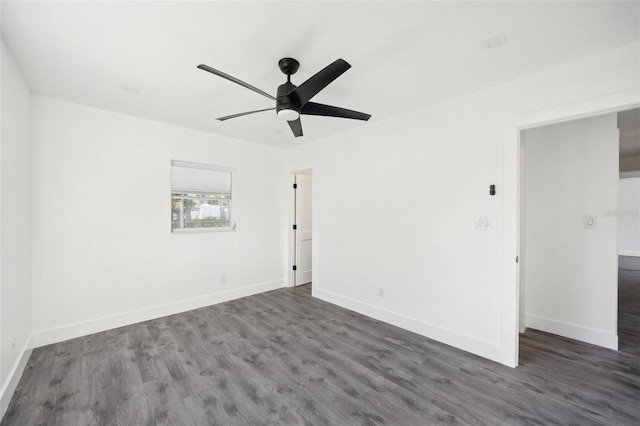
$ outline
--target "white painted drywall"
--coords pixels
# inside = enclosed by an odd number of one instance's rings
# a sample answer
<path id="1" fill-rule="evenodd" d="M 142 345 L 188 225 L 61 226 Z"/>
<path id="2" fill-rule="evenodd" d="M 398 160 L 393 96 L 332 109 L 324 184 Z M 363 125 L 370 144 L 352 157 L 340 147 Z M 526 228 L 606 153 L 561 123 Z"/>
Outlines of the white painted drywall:
<path id="1" fill-rule="evenodd" d="M 618 218 L 618 253 L 621 255 L 636 256 L 640 256 L 640 178 L 619 179 L 619 192 L 617 216 Z"/>
<path id="2" fill-rule="evenodd" d="M 526 130 L 526 255 L 523 259 L 526 265 L 525 294 L 526 326 L 607 347 L 617 349 L 617 221 L 615 216 L 607 213 L 615 210 L 618 204 L 619 145 L 616 113 Z M 590 229 L 584 227 L 584 215 L 593 215 L 596 220 L 596 228 Z"/>
<path id="3" fill-rule="evenodd" d="M 31 93 L 3 40 L 0 53 L 1 71 L 0 200 L 0 397 L 0 419 L 4 413 L 21 373 L 29 353 L 32 327 L 31 318 L 30 249 L 30 219 L 31 213 L 29 172 L 30 168 L 30 107 Z"/>
<path id="4" fill-rule="evenodd" d="M 84 334 L 284 286 L 285 190 L 284 151 L 277 149 L 123 115 L 40 96 L 33 96 L 33 149 L 32 160 L 33 206 L 32 213 L 34 342 L 36 346 Z M 171 159 L 233 168 L 233 215 L 238 225 L 238 231 L 192 234 L 171 234 L 170 229 L 170 185 Z M 228 283 L 220 284 L 223 273 Z"/>
<path id="5" fill-rule="evenodd" d="M 587 99 L 596 99 L 590 104 L 595 110 L 603 106 L 596 98 L 638 87 L 638 43 L 562 67 L 415 111 L 397 118 L 368 123 L 365 127 L 289 150 L 288 171 L 314 168 L 313 241 L 313 292 L 315 296 L 400 326 L 488 358 L 513 366 L 517 334 L 517 301 L 514 278 L 505 273 L 515 266 L 515 255 L 505 258 L 505 242 L 518 232 L 515 217 L 504 217 L 505 201 L 503 188 L 514 183 L 502 181 L 506 169 L 517 170 L 518 156 L 515 146 L 504 159 L 505 123 L 513 118 Z M 474 231 L 474 217 L 478 215 L 493 216 L 491 231 Z M 496 184 L 497 195 L 489 196 L 489 184 Z M 384 297 L 378 297 L 380 287 L 384 289 Z M 304 117 L 305 121 L 322 118 Z"/>

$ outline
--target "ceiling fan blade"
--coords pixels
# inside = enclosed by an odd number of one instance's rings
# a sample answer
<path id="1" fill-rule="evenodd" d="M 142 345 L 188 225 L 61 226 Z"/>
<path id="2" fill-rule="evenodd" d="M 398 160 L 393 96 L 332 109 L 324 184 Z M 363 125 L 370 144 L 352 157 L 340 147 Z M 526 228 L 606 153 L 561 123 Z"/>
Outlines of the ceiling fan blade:
<path id="1" fill-rule="evenodd" d="M 275 106 L 274 108 L 269 108 L 251 111 L 240 113 L 235 114 L 227 116 L 216 118 L 216 120 L 220 121 L 224 121 L 230 119 L 243 116 L 252 114 L 265 111 L 274 110 L 275 110 Z"/>
<path id="2" fill-rule="evenodd" d="M 286 95 L 294 100 L 300 106 L 304 106 L 310 99 L 327 86 L 351 67 L 352 66 L 342 59 L 338 59 L 317 73 Z"/>
<path id="3" fill-rule="evenodd" d="M 353 119 L 367 121 L 372 115 L 338 107 L 311 102 L 307 102 L 301 109 L 301 114 L 308 115 L 312 115 L 336 117 Z"/>
<path id="4" fill-rule="evenodd" d="M 235 83 L 262 95 L 272 100 L 277 100 L 273 96 L 257 88 L 234 77 L 213 68 L 203 64 L 199 64 L 196 68 L 206 71 Z"/>
<path id="5" fill-rule="evenodd" d="M 292 121 L 288 121 L 288 123 L 295 137 L 303 136 L 300 117 L 296 120 Z"/>

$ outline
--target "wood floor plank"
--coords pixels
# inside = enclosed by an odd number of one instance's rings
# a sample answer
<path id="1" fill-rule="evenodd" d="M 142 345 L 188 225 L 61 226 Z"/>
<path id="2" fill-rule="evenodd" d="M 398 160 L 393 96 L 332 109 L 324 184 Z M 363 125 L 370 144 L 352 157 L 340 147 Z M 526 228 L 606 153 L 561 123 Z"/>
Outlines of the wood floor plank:
<path id="1" fill-rule="evenodd" d="M 619 256 L 618 289 L 618 319 L 619 351 L 633 355 L 640 359 L 640 257 L 624 256 Z"/>
<path id="2" fill-rule="evenodd" d="M 271 425 L 410 425 L 433 424 L 494 425 L 574 424 L 585 425 L 640 425 L 640 259 L 620 258 L 620 351 L 613 351 L 532 330 L 521 335 L 521 367 L 512 369 L 311 297 L 310 285 L 270 292 L 35 349 L 0 425 Z"/>

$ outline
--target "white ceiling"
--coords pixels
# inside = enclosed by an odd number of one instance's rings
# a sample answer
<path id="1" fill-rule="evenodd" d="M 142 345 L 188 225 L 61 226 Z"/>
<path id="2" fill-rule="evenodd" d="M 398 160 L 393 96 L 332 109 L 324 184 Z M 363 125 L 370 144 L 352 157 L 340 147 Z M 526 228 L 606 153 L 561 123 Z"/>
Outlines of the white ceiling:
<path id="1" fill-rule="evenodd" d="M 640 156 L 640 109 L 633 109 L 630 110 L 619 112 L 617 116 L 618 126 L 620 137 L 620 157 L 627 157 Z"/>
<path id="2" fill-rule="evenodd" d="M 195 68 L 202 62 L 275 95 L 276 87 L 285 81 L 276 64 L 281 57 L 292 56 L 302 63 L 292 82 L 299 84 L 338 57 L 347 60 L 353 67 L 312 100 L 370 113 L 374 122 L 436 102 L 565 63 L 639 39 L 640 3 L 636 2 L 306 2 L 2 2 L 2 37 L 14 55 L 33 92 L 83 104 L 273 146 L 286 148 L 368 124 L 356 120 L 303 116 L 304 137 L 294 139 L 288 127 L 270 111 L 223 122 L 215 121 L 215 117 L 273 106 L 268 99 L 225 80 Z M 491 50 L 482 49 L 483 40 L 505 33 L 509 43 Z M 123 90 L 124 86 L 140 91 L 136 94 Z"/>

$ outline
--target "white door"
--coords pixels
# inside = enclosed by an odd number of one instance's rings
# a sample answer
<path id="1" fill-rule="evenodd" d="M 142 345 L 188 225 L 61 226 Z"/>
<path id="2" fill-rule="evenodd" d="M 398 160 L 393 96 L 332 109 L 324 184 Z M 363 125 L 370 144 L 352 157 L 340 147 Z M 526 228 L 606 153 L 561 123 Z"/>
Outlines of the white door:
<path id="1" fill-rule="evenodd" d="M 295 285 L 300 285 L 310 283 L 312 279 L 312 209 L 311 198 L 312 176 L 308 175 L 296 174 L 296 194 L 295 217 L 296 223 L 295 238 L 296 248 L 295 246 L 296 258 L 295 263 L 296 267 L 295 278 Z"/>

